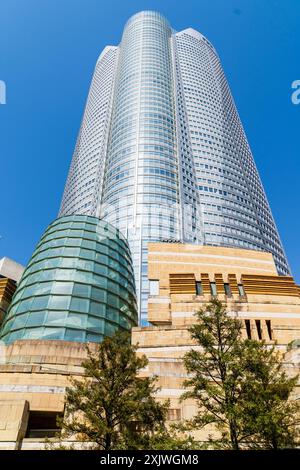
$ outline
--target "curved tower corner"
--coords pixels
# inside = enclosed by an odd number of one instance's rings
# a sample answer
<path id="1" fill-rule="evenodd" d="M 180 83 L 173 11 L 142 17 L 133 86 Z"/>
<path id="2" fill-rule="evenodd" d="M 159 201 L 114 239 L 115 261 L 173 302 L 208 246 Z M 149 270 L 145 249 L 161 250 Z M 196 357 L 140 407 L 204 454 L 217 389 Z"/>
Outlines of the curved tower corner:
<path id="1" fill-rule="evenodd" d="M 204 244 L 209 245 L 234 247 L 272 252 L 279 274 L 289 274 L 289 268 L 276 226 L 241 122 L 217 53 L 212 45 L 203 35 L 191 28 L 174 34 L 178 64 L 180 71 L 187 123 L 189 131 L 200 201 L 199 210 L 201 214 Z"/>
<path id="2" fill-rule="evenodd" d="M 74 214 L 85 214 L 95 216 L 101 193 L 106 154 L 106 146 L 111 110 L 116 62 L 118 48 L 114 46 L 107 46 L 102 52 L 97 61 L 89 92 L 87 101 L 67 180 L 59 213 L 59 216 Z"/>
<path id="3" fill-rule="evenodd" d="M 105 336 L 111 336 L 117 330 L 130 331 L 132 326 L 136 326 L 138 321 L 135 291 L 135 284 L 130 251 L 128 243 L 118 230 L 95 217 L 80 215 L 71 215 L 56 219 L 47 229 L 41 239 L 24 272 L 0 331 L 0 339 L 9 344 L 17 340 L 56 340 L 86 342 L 101 342 Z"/>
<path id="4" fill-rule="evenodd" d="M 181 202 L 179 186 L 180 173 L 176 134 L 176 119 L 172 54 L 171 43 L 172 31 L 166 19 L 157 12 L 146 11 L 134 15 L 126 24 L 119 49 L 111 124 L 107 148 L 107 161 L 104 176 L 100 215 L 114 225 L 127 237 L 132 251 L 142 321 L 146 319 L 148 294 L 147 265 L 147 245 L 148 241 L 173 240 L 181 240 Z"/>

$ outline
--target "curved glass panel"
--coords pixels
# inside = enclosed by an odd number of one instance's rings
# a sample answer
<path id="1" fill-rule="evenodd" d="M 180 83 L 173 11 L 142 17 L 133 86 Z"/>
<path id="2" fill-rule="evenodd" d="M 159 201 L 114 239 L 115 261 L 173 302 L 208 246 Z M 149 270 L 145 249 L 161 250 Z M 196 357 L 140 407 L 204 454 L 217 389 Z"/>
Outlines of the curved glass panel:
<path id="1" fill-rule="evenodd" d="M 128 243 L 118 230 L 95 217 L 80 215 L 72 215 L 57 219 L 46 230 L 35 250 L 18 286 L 0 333 L 0 338 L 9 344 L 17 339 L 50 339 L 72 341 L 86 341 L 99 342 L 106 336 L 119 329 L 128 330 L 137 325 L 137 310 L 133 269 Z M 94 244 L 84 251 L 74 247 L 74 240 L 83 245 Z M 59 246 L 62 226 L 64 230 L 63 243 Z M 96 238 L 100 243 L 88 241 Z M 59 264 L 59 269 L 52 268 Z"/>

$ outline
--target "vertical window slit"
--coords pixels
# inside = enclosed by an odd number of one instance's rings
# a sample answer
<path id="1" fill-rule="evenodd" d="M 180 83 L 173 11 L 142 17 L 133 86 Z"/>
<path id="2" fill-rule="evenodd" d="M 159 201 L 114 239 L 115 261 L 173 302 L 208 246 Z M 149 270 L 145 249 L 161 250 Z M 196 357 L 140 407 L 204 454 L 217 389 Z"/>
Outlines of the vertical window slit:
<path id="1" fill-rule="evenodd" d="M 196 295 L 202 295 L 202 286 L 201 281 L 196 281 Z"/>
<path id="2" fill-rule="evenodd" d="M 271 324 L 271 320 L 266 320 L 266 324 L 269 338 L 271 341 L 273 338 Z"/>
<path id="3" fill-rule="evenodd" d="M 255 320 L 257 331 L 259 339 L 260 340 L 262 340 L 261 322 L 260 320 Z"/>
<path id="4" fill-rule="evenodd" d="M 251 339 L 251 329 L 250 320 L 245 320 L 245 324 L 246 328 L 247 336 L 248 339 Z"/>

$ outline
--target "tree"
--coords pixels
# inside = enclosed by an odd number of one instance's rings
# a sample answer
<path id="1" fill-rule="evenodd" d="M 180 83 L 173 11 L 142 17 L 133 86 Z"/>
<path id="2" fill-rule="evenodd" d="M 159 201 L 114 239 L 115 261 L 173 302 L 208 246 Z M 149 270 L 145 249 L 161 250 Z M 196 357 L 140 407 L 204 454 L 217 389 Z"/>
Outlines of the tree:
<path id="1" fill-rule="evenodd" d="M 138 449 L 151 448 L 151 441 L 157 433 L 162 433 L 165 427 L 166 414 L 168 409 L 168 402 L 160 403 L 155 400 L 154 396 L 157 389 L 155 385 L 156 377 L 151 377 L 140 378 L 138 374 L 148 363 L 146 356 L 138 357 L 136 353 L 137 346 L 130 345 L 130 334 L 124 333 L 117 333 L 111 338 L 106 338 L 98 347 L 96 354 L 88 350 L 88 358 L 82 363 L 85 373 L 83 380 L 71 379 L 71 386 L 66 389 L 66 406 L 64 418 L 61 422 L 61 432 L 60 441 L 64 441 L 71 437 L 83 443 L 91 443 L 89 448 L 106 450 L 119 449 Z"/>
<path id="2" fill-rule="evenodd" d="M 298 380 L 298 376 L 288 377 L 286 373 L 283 369 L 280 353 L 275 351 L 273 347 L 268 349 L 257 342 L 251 342 L 245 350 L 244 367 L 247 378 L 244 389 L 244 426 L 248 433 L 252 435 L 249 441 L 249 446 L 253 448 L 260 448 L 277 450 L 283 448 L 292 448 L 296 446 L 298 440 L 300 419 L 299 415 L 300 407 L 299 401 L 292 400 L 292 393 Z"/>
<path id="3" fill-rule="evenodd" d="M 149 449 L 154 450 L 201 450 L 203 446 L 196 441 L 192 435 L 186 433 L 186 427 L 184 423 L 177 423 L 160 429 L 159 431 L 152 436 Z"/>
<path id="4" fill-rule="evenodd" d="M 294 414 L 299 407 L 295 402 L 287 401 L 298 378 L 288 379 L 283 371 L 279 356 L 272 350 L 268 350 L 263 342 L 251 340 L 242 340 L 242 324 L 238 319 L 228 315 L 226 308 L 218 299 L 214 298 L 196 314 L 198 322 L 190 328 L 191 335 L 202 350 L 191 349 L 184 357 L 184 364 L 191 378 L 184 382 L 189 389 L 181 398 L 193 398 L 198 402 L 199 412 L 189 424 L 190 427 L 198 429 L 210 424 L 214 425 L 217 431 L 221 434 L 221 438 L 211 437 L 210 441 L 214 446 L 227 447 L 237 450 L 256 446 L 278 448 L 294 441 L 296 435 Z"/>

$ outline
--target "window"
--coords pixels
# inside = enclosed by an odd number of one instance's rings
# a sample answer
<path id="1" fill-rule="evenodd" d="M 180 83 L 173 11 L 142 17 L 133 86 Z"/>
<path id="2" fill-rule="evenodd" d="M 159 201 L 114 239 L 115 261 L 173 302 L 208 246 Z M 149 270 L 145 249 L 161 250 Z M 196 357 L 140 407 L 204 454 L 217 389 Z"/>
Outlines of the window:
<path id="1" fill-rule="evenodd" d="M 98 288 L 94 287 L 92 287 L 92 298 L 99 301 L 104 301 L 105 299 L 105 290 L 102 290 Z"/>
<path id="2" fill-rule="evenodd" d="M 39 310 L 47 307 L 49 299 L 49 297 L 47 296 L 43 296 L 39 297 L 35 297 L 33 300 L 31 308 L 33 310 Z"/>
<path id="3" fill-rule="evenodd" d="M 231 296 L 231 294 L 232 296 L 230 287 L 229 283 L 224 283 L 224 287 L 225 295 L 227 296 Z"/>
<path id="4" fill-rule="evenodd" d="M 196 295 L 201 295 L 203 294 L 202 289 L 202 285 L 201 281 L 196 281 Z"/>
<path id="5" fill-rule="evenodd" d="M 74 328 L 85 328 L 87 319 L 87 315 L 85 315 L 81 313 L 75 313 L 69 312 L 68 316 L 65 323 L 67 327 Z"/>
<path id="6" fill-rule="evenodd" d="M 168 421 L 179 421 L 181 418 L 181 411 L 182 410 L 174 408 L 176 409 L 169 409 L 168 411 L 168 415 L 167 417 Z"/>
<path id="7" fill-rule="evenodd" d="M 108 293 L 107 296 L 107 303 L 118 309 L 119 309 L 120 303 L 119 297 L 110 293 Z"/>
<path id="8" fill-rule="evenodd" d="M 57 418 L 62 416 L 62 414 L 56 412 L 30 411 L 26 434 L 26 438 L 43 438 L 47 437 L 49 438 L 54 437 L 59 430 L 60 429 L 57 425 Z"/>
<path id="9" fill-rule="evenodd" d="M 50 339 L 61 340 L 63 339 L 64 331 L 61 327 L 53 328 L 45 327 L 44 331 L 42 334 L 41 340 L 42 339 Z"/>
<path id="10" fill-rule="evenodd" d="M 49 309 L 53 309 L 54 310 L 58 309 L 65 310 L 69 308 L 70 298 L 71 297 L 65 296 L 56 296 L 52 295 L 50 298 L 48 306 Z"/>
<path id="11" fill-rule="evenodd" d="M 17 308 L 16 313 L 26 312 L 26 311 L 30 310 L 32 302 L 32 299 L 28 299 L 20 302 L 19 306 Z"/>
<path id="12" fill-rule="evenodd" d="M 49 311 L 47 317 L 47 325 L 65 325 L 65 321 L 67 314 L 67 312 L 59 311 Z"/>
<path id="13" fill-rule="evenodd" d="M 213 296 L 217 296 L 217 292 L 216 285 L 214 282 L 211 282 L 210 285 L 211 295 Z"/>
<path id="14" fill-rule="evenodd" d="M 273 340 L 273 334 L 271 326 L 271 320 L 266 320 L 266 324 L 269 338 L 271 340 Z"/>
<path id="15" fill-rule="evenodd" d="M 259 340 L 262 340 L 262 336 L 261 321 L 259 320 L 255 320 L 257 331 L 258 336 Z"/>
<path id="16" fill-rule="evenodd" d="M 84 340 L 84 332 L 79 330 L 69 329 L 67 328 L 65 333 L 65 337 L 64 340 L 67 341 L 72 341 L 83 342 Z"/>
<path id="17" fill-rule="evenodd" d="M 59 294 L 70 294 L 72 293 L 73 283 L 71 282 L 55 282 L 52 289 L 52 293 Z"/>
<path id="18" fill-rule="evenodd" d="M 30 312 L 28 318 L 26 327 L 27 326 L 38 326 L 43 325 L 45 317 L 45 312 L 43 311 L 38 311 L 34 312 Z"/>
<path id="19" fill-rule="evenodd" d="M 6 337 L 10 340 L 8 341 L 11 342 L 18 340 L 17 339 L 23 338 L 22 337 L 24 330 L 19 330 L 17 331 L 12 332 Z"/>
<path id="20" fill-rule="evenodd" d="M 245 322 L 247 337 L 249 339 L 251 339 L 251 329 L 250 320 L 245 320 Z"/>
<path id="21" fill-rule="evenodd" d="M 104 326 L 104 333 L 106 336 L 110 336 L 114 335 L 115 331 L 116 333 L 117 327 L 116 325 L 109 324 L 111 323 L 106 322 Z"/>
<path id="22" fill-rule="evenodd" d="M 101 317 L 105 316 L 106 306 L 103 304 L 98 303 L 93 301 L 91 301 L 90 304 L 90 313 L 94 315 L 100 316 Z"/>
<path id="23" fill-rule="evenodd" d="M 70 310 L 73 310 L 79 312 L 87 313 L 89 309 L 89 300 L 73 297 L 71 300 Z"/>
<path id="24" fill-rule="evenodd" d="M 34 328 L 28 328 L 28 322 L 27 324 L 26 331 L 24 330 L 26 340 L 27 339 L 37 339 L 42 337 L 44 332 L 44 327 Z M 17 338 L 12 339 L 10 336 L 10 341 L 12 341 L 16 339 Z"/>
<path id="25" fill-rule="evenodd" d="M 90 295 L 90 291 L 91 287 L 88 285 L 76 283 L 75 282 L 74 287 L 73 294 L 76 295 L 85 297 L 89 297 Z"/>
<path id="26" fill-rule="evenodd" d="M 241 296 L 245 296 L 245 293 L 244 288 L 242 284 L 238 284 L 238 289 L 240 297 Z"/>
<path id="27" fill-rule="evenodd" d="M 149 280 L 149 292 L 150 296 L 160 295 L 159 294 L 159 280 Z"/>
<path id="28" fill-rule="evenodd" d="M 86 340 L 88 342 L 100 342 L 100 339 L 102 339 L 102 336 L 98 335 L 99 334 L 87 333 Z"/>
<path id="29" fill-rule="evenodd" d="M 99 333 L 104 333 L 104 322 L 102 319 L 95 317 L 89 316 L 87 322 L 87 328 L 90 329 L 91 329 Z"/>

